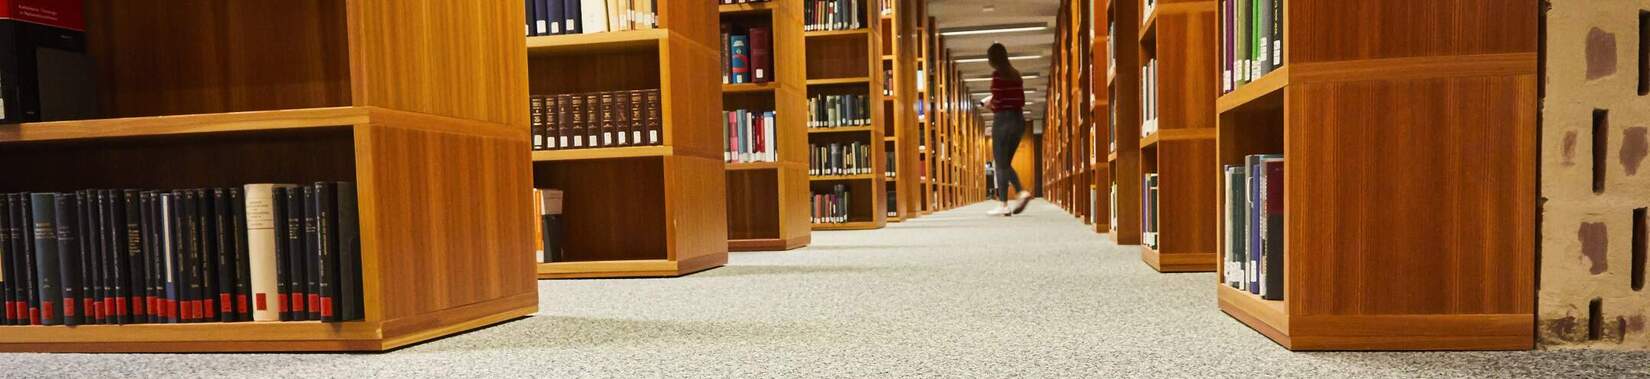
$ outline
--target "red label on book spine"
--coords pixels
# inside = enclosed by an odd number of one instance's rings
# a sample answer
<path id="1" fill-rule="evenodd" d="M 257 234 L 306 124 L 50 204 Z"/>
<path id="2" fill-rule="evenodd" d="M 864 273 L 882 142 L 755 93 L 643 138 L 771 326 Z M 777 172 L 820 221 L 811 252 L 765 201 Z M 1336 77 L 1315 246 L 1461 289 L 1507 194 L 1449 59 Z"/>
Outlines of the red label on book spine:
<path id="1" fill-rule="evenodd" d="M 115 299 L 115 314 L 118 316 L 124 316 L 128 315 L 129 308 L 126 299 Z"/>
<path id="2" fill-rule="evenodd" d="M 75 302 L 71 300 L 64 302 L 63 306 L 64 310 L 64 317 L 76 317 L 77 313 L 77 306 Z"/>
<path id="3" fill-rule="evenodd" d="M 41 313 L 43 319 L 51 319 L 55 318 L 55 303 L 51 301 L 42 301 Z"/>
<path id="4" fill-rule="evenodd" d="M 309 294 L 308 296 L 309 312 L 314 313 L 319 310 L 317 308 L 321 306 L 321 298 L 319 294 Z"/>
<path id="5" fill-rule="evenodd" d="M 136 316 L 146 316 L 147 314 L 145 305 L 143 297 L 134 297 L 127 300 L 131 303 L 132 310 L 132 314 Z"/>
<path id="6" fill-rule="evenodd" d="M 244 313 L 248 312 L 248 298 L 245 294 L 237 295 L 236 308 L 237 313 Z"/>
<path id="7" fill-rule="evenodd" d="M 0 0 L 0 19 L 12 19 L 78 31 L 84 31 L 83 0 Z"/>
<path id="8" fill-rule="evenodd" d="M 255 302 L 255 309 L 259 311 L 267 310 L 267 301 L 265 293 L 259 293 L 254 296 Z"/>
<path id="9" fill-rule="evenodd" d="M 215 300 L 207 299 L 200 304 L 202 313 L 199 314 L 204 318 L 212 319 L 217 317 L 217 309 Z"/>
<path id="10" fill-rule="evenodd" d="M 30 325 L 41 325 L 41 320 L 39 310 L 40 309 L 31 307 L 29 310 L 29 315 Z"/>
<path id="11" fill-rule="evenodd" d="M 233 312 L 233 304 L 231 296 L 228 294 L 220 294 L 219 299 L 219 312 Z"/>
<path id="12" fill-rule="evenodd" d="M 332 305 L 333 299 L 330 297 L 323 297 L 320 300 L 321 308 L 320 312 L 323 317 L 332 317 L 333 314 L 332 309 L 333 309 Z"/>

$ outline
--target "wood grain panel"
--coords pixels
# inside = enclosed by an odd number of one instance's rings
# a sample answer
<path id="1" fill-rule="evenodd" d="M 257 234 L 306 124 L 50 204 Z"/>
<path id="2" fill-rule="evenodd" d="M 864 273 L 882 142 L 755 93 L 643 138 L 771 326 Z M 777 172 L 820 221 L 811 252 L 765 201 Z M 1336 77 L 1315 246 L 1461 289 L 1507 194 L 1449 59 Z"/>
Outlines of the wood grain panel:
<path id="1" fill-rule="evenodd" d="M 527 60 L 531 79 L 531 93 L 537 95 L 584 93 L 588 92 L 657 89 L 661 88 L 661 60 L 657 44 L 646 48 L 619 50 L 579 55 L 544 55 L 532 56 Z"/>
<path id="2" fill-rule="evenodd" d="M 348 16 L 348 54 L 353 104 L 379 107 L 491 122 L 528 128 L 528 103 L 512 99 L 524 99 L 527 91 L 525 51 L 525 38 L 517 21 L 523 19 L 523 5 L 507 1 L 431 0 L 346 0 Z M 274 36 L 284 35 L 285 29 Z"/>
<path id="3" fill-rule="evenodd" d="M 685 265 L 694 259 L 726 261 L 728 228 L 726 186 L 723 164 L 721 160 L 682 156 L 664 157 L 664 183 L 649 188 L 662 189 L 665 206 L 664 220 L 671 259 Z"/>
<path id="4" fill-rule="evenodd" d="M 1141 200 L 1142 161 L 1139 142 L 1140 128 L 1140 74 L 1138 69 L 1141 59 L 1138 43 L 1128 43 L 1127 36 L 1137 36 L 1139 25 L 1133 22 L 1117 21 L 1113 34 L 1126 39 L 1116 43 L 1115 59 L 1117 63 L 1115 81 L 1108 90 L 1108 101 L 1115 116 L 1116 133 L 1115 148 L 1118 158 L 1110 167 L 1117 189 L 1118 204 L 1117 215 L 1118 222 L 1111 233 L 1112 240 L 1121 245 L 1135 245 L 1141 242 L 1141 227 L 1142 207 Z M 1140 17 L 1138 1 L 1110 0 L 1111 20 L 1136 20 Z"/>
<path id="5" fill-rule="evenodd" d="M 232 1 L 92 0 L 85 2 L 87 53 L 95 58 L 102 110 L 107 117 L 128 117 L 342 106 L 351 104 L 344 1 L 312 0 L 296 1 L 262 0 Z"/>
<path id="6" fill-rule="evenodd" d="M 665 196 L 660 189 L 664 186 L 663 158 L 656 157 L 544 163 L 535 163 L 533 187 L 564 190 L 564 215 L 568 239 L 566 253 L 570 261 L 590 261 L 666 259 L 668 255 L 667 226 Z M 717 215 L 725 215 L 725 211 L 719 209 Z"/>
<path id="7" fill-rule="evenodd" d="M 362 168 L 359 191 L 362 199 L 363 250 L 371 253 L 362 257 L 368 320 L 391 320 L 537 291 L 531 270 L 533 230 L 527 141 L 522 138 L 499 138 L 471 136 L 400 127 L 382 122 L 357 127 L 357 165 Z M 421 254 L 396 253 L 414 251 Z"/>
<path id="8" fill-rule="evenodd" d="M 730 239 L 780 239 L 780 189 L 778 169 L 727 171 L 727 221 Z"/>
<path id="9" fill-rule="evenodd" d="M 1521 107 L 1534 93 L 1533 76 L 1301 84 L 1289 88 L 1287 118 L 1292 125 L 1286 135 L 1288 209 L 1312 210 L 1290 213 L 1287 230 L 1290 267 L 1290 296 L 1299 296 L 1290 311 L 1299 315 L 1533 313 L 1534 127 L 1532 110 Z"/>
<path id="10" fill-rule="evenodd" d="M 1219 67 L 1214 55 L 1220 51 L 1217 19 L 1218 13 L 1211 10 L 1162 14 L 1158 16 L 1155 54 L 1158 61 L 1159 129 L 1213 128 L 1214 124 L 1214 102 L 1221 84 L 1217 71 L 1212 68 Z"/>
<path id="11" fill-rule="evenodd" d="M 1286 63 L 1406 57 L 1532 52 L 1536 51 L 1538 4 L 1519 0 L 1455 0 L 1433 1 L 1335 0 L 1288 0 Z"/>
<path id="12" fill-rule="evenodd" d="M 316 181 L 354 181 L 355 174 L 350 126 L 326 128 L 235 132 L 134 138 L 100 139 L 0 144 L 0 161 L 7 162 L 6 177 L 29 180 L 0 180 L 0 192 L 49 191 L 63 192 L 95 188 L 166 189 L 236 186 L 252 183 L 312 183 Z"/>

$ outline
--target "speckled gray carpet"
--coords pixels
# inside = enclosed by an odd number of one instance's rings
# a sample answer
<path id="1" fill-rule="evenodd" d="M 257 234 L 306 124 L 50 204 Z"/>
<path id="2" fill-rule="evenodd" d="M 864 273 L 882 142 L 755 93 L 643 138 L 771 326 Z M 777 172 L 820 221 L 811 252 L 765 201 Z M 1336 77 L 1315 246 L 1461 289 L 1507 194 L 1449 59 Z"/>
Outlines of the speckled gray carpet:
<path id="1" fill-rule="evenodd" d="M 1047 203 L 1037 203 L 1024 216 L 988 219 L 984 204 L 932 215 L 874 231 L 814 233 L 812 247 L 789 252 L 733 254 L 728 266 L 681 279 L 541 281 L 541 311 L 538 315 L 384 354 L 100 355 L 58 354 L 0 354 L 0 376 L 191 377 L 691 377 L 1275 377 L 1605 377 L 1650 376 L 1650 354 L 1566 351 L 1475 353 L 1291 353 L 1216 310 L 1211 274 L 1157 275 L 1139 261 L 1136 248 L 1115 246 Z"/>

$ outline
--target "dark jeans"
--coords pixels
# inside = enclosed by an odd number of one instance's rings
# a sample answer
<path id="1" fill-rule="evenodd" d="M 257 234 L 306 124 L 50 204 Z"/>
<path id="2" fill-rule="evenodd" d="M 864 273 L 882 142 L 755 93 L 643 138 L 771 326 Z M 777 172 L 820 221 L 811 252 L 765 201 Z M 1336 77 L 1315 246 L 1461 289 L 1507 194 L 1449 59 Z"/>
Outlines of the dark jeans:
<path id="1" fill-rule="evenodd" d="M 1025 121 L 1021 110 L 995 112 L 992 130 L 993 145 L 996 174 L 997 197 L 1002 201 L 1007 201 L 1009 194 L 1027 190 L 1021 183 L 1017 174 L 1012 165 L 1014 157 L 1025 131 Z M 1017 191 L 1009 191 L 1010 183 Z"/>

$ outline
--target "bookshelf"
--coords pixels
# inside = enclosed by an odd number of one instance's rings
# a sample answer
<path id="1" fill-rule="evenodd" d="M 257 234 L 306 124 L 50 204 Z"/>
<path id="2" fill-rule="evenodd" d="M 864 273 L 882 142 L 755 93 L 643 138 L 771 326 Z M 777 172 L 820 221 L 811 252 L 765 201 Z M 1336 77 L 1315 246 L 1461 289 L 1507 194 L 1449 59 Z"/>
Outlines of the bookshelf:
<path id="1" fill-rule="evenodd" d="M 1272 301 L 1219 284 L 1219 309 L 1291 350 L 1474 350 L 1531 349 L 1534 341 L 1536 183 L 1537 7 L 1507 7 L 1497 1 L 1399 3 L 1370 1 L 1353 8 L 1338 0 L 1284 0 L 1283 67 L 1218 98 L 1218 158 L 1221 164 L 1238 164 L 1248 154 L 1284 153 L 1285 180 L 1283 205 L 1284 299 Z"/>
<path id="2" fill-rule="evenodd" d="M 1127 69 L 1137 71 L 1149 61 L 1155 60 L 1156 78 L 1142 78 L 1142 83 L 1156 83 L 1148 102 L 1154 109 L 1155 121 L 1143 116 L 1142 121 L 1154 123 L 1157 129 L 1139 137 L 1140 159 L 1139 175 L 1156 174 L 1158 178 L 1156 220 L 1157 228 L 1155 249 L 1145 240 L 1141 246 L 1141 259 L 1159 272 L 1208 272 L 1216 269 L 1216 197 L 1219 193 L 1218 178 L 1207 174 L 1216 171 L 1214 102 L 1221 84 L 1215 56 L 1219 53 L 1218 2 L 1214 0 L 1157 0 L 1151 12 L 1138 21 L 1139 64 Z M 1136 138 L 1133 134 L 1118 138 Z"/>
<path id="3" fill-rule="evenodd" d="M 764 83 L 726 84 L 722 86 L 724 111 L 740 110 L 775 111 L 775 133 L 777 162 L 726 163 L 728 249 L 734 251 L 779 251 L 800 248 L 810 243 L 809 206 L 810 199 L 808 174 L 807 127 L 806 73 L 799 64 L 805 60 L 803 29 L 802 0 L 773 0 L 765 2 L 719 5 L 720 21 L 735 30 L 764 25 L 771 29 L 773 81 Z"/>
<path id="4" fill-rule="evenodd" d="M 1140 48 L 1134 37 L 1138 35 L 1139 24 L 1132 21 L 1139 19 L 1139 2 L 1128 0 L 1107 0 L 1104 7 L 1109 57 L 1105 64 L 1107 115 L 1107 187 L 1114 188 L 1115 207 L 1110 207 L 1112 220 L 1108 236 L 1118 245 L 1137 245 L 1141 243 L 1142 197 L 1141 158 L 1140 140 L 1132 137 L 1140 135 L 1140 72 L 1137 68 L 1140 57 Z"/>
<path id="5" fill-rule="evenodd" d="M 1096 185 L 1097 177 L 1106 173 L 1110 168 L 1098 164 L 1094 141 L 1101 136 L 1095 128 L 1092 105 L 1105 98 L 1100 96 L 1090 96 L 1090 36 L 1089 2 L 1085 0 L 1062 2 L 1056 21 L 1056 45 L 1048 72 L 1050 83 L 1045 98 L 1046 106 L 1044 136 L 1041 140 L 1044 153 L 1042 161 L 1045 197 L 1085 223 L 1094 224 L 1097 231 L 1109 230 L 1109 217 L 1101 218 L 1096 216 L 1106 209 L 1096 200 L 1109 198 L 1109 186 L 1104 189 Z"/>
<path id="6" fill-rule="evenodd" d="M 722 89 L 715 74 L 719 68 L 718 4 L 697 2 L 660 2 L 658 28 L 585 34 L 528 37 L 525 46 L 529 88 L 536 95 L 602 91 L 659 89 L 661 97 L 662 119 L 661 145 L 560 150 L 533 153 L 533 187 L 564 190 L 565 261 L 536 264 L 539 279 L 630 277 L 673 277 L 725 265 L 729 248 L 728 171 L 722 155 L 720 110 L 723 106 Z M 786 93 L 783 81 L 770 90 L 747 87 L 751 93 Z M 751 177 L 748 170 L 736 170 L 735 177 Z M 752 12 L 771 5 L 748 5 Z"/>
<path id="7" fill-rule="evenodd" d="M 935 158 L 932 152 L 934 147 L 934 131 L 939 108 L 937 92 L 935 45 L 937 41 L 937 34 L 934 17 L 920 17 L 916 45 L 918 74 L 921 79 L 916 86 L 917 97 L 922 107 L 922 114 L 918 117 L 914 137 L 917 145 L 915 163 L 916 180 L 912 206 L 917 214 L 926 215 L 936 210 L 933 204 L 936 187 L 931 179 Z"/>
<path id="8" fill-rule="evenodd" d="M 538 292 L 530 270 L 532 239 L 527 152 L 529 148 L 526 67 L 516 56 L 523 55 L 520 4 L 436 3 L 410 8 L 401 1 L 363 0 L 307 2 L 251 1 L 174 4 L 151 0 L 85 1 L 87 46 L 100 81 L 103 119 L 0 125 L 0 160 L 10 163 L 0 191 L 71 191 L 86 188 L 188 188 L 270 182 L 354 181 L 358 187 L 365 319 L 338 323 L 274 322 L 0 327 L 0 352 L 174 352 L 385 351 L 526 316 L 537 312 Z M 438 20 L 452 27 L 440 30 L 427 27 Z"/>
<path id="9" fill-rule="evenodd" d="M 916 110 L 920 103 L 917 76 L 922 70 L 918 59 L 920 38 L 917 20 L 926 20 L 926 3 L 912 0 L 878 1 L 886 7 L 881 12 L 880 22 L 883 32 L 880 41 L 883 53 L 880 64 L 887 82 L 884 100 L 887 104 L 884 117 L 889 121 L 883 135 L 883 152 L 891 152 L 892 165 L 883 179 L 887 181 L 890 205 L 887 216 L 893 223 L 916 217 L 920 198 L 918 194 L 919 176 L 910 174 L 919 171 L 917 134 L 918 126 Z"/>
<path id="10" fill-rule="evenodd" d="M 862 230 L 883 228 L 887 222 L 885 189 L 889 183 L 883 179 L 885 161 L 882 140 L 890 121 L 885 113 L 883 95 L 881 29 L 876 2 L 860 1 L 861 27 L 853 30 L 805 31 L 806 93 L 809 97 L 825 95 L 861 95 L 866 96 L 871 124 L 866 127 L 837 130 L 809 129 L 808 144 L 858 143 L 870 146 L 870 174 L 814 176 L 809 179 L 810 193 L 831 193 L 839 185 L 848 191 L 846 221 L 836 223 L 812 223 L 812 230 Z"/>

